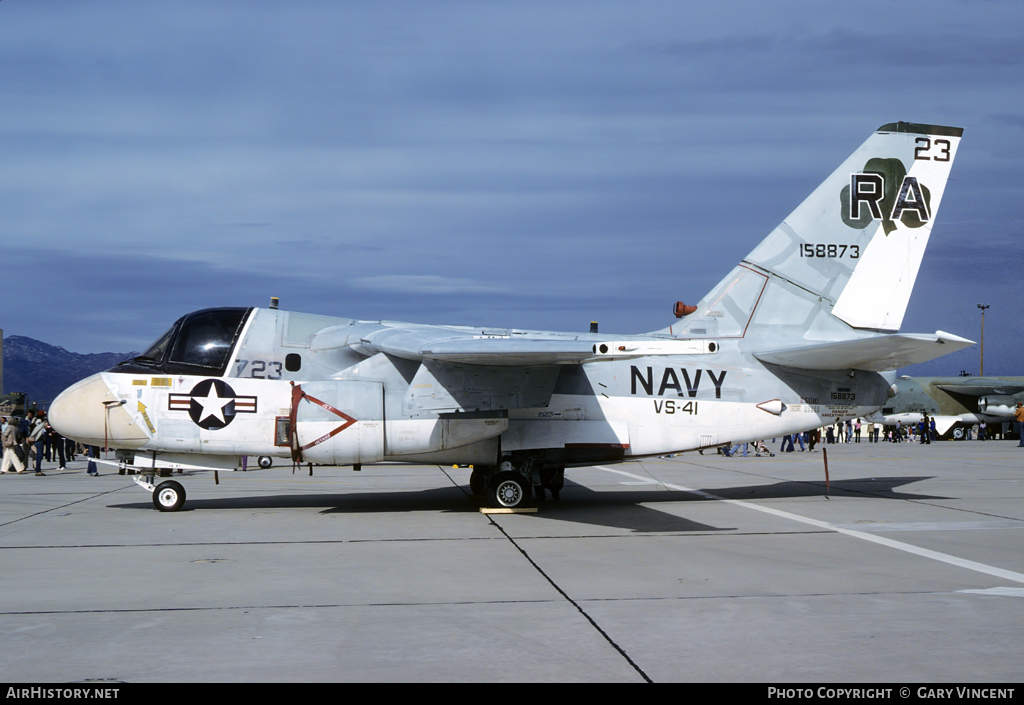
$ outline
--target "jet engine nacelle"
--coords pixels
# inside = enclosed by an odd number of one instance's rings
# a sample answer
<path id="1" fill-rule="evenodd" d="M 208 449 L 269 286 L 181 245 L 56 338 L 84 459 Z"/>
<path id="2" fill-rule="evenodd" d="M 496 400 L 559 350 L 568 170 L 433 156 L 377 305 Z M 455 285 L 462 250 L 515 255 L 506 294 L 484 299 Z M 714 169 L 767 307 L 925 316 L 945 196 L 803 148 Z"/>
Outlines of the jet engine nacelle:
<path id="1" fill-rule="evenodd" d="M 980 397 L 977 404 L 980 412 L 989 416 L 1004 417 L 1010 417 L 1014 415 L 1017 400 L 1013 396 L 997 395 Z"/>

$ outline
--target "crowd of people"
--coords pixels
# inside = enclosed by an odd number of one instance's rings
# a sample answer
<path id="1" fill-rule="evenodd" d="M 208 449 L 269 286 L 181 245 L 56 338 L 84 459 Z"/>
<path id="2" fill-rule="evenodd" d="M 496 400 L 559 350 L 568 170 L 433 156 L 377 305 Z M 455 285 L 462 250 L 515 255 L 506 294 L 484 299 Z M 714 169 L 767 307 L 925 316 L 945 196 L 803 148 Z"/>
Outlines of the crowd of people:
<path id="1" fill-rule="evenodd" d="M 794 452 L 799 444 L 799 451 L 815 451 L 815 446 L 823 442 L 827 444 L 848 443 L 861 443 L 864 437 L 868 443 L 888 442 L 893 443 L 907 442 L 925 444 L 939 439 L 934 418 L 924 414 L 918 423 L 904 423 L 898 420 L 895 426 L 887 426 L 880 423 L 866 422 L 861 419 L 850 419 L 814 430 L 783 436 L 779 452 Z M 719 448 L 719 453 L 730 457 L 740 455 L 747 458 L 752 444 L 756 456 L 774 455 L 765 445 L 764 440 L 751 444 L 743 443 Z M 964 436 L 966 440 L 972 440 L 976 431 L 978 440 L 990 440 L 990 434 L 986 423 L 983 419 L 978 425 L 966 427 Z M 1024 448 L 1024 404 L 1018 402 L 1014 419 L 1014 430 L 1021 435 L 1020 446 Z"/>
<path id="2" fill-rule="evenodd" d="M 34 476 L 46 476 L 41 467 L 44 459 L 48 462 L 57 461 L 59 471 L 66 471 L 66 463 L 75 460 L 78 455 L 88 452 L 91 457 L 96 457 L 95 449 L 85 449 L 73 440 L 62 437 L 47 421 L 45 412 L 29 409 L 23 419 L 15 416 L 2 418 L 2 434 L 3 456 L 0 474 L 12 473 L 24 474 L 34 469 Z M 88 474 L 94 476 L 98 474 L 95 463 L 89 462 Z"/>

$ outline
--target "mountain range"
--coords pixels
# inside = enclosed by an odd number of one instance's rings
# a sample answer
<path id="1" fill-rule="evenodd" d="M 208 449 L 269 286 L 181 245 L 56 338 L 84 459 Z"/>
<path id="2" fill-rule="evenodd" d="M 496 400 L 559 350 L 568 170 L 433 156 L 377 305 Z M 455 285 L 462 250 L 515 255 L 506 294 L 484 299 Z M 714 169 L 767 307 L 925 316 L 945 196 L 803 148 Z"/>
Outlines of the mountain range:
<path id="1" fill-rule="evenodd" d="M 3 339 L 3 393 L 26 392 L 28 404 L 37 403 L 42 409 L 68 386 L 95 373 L 108 369 L 124 360 L 137 356 L 139 352 L 78 354 L 28 337 L 14 335 Z"/>

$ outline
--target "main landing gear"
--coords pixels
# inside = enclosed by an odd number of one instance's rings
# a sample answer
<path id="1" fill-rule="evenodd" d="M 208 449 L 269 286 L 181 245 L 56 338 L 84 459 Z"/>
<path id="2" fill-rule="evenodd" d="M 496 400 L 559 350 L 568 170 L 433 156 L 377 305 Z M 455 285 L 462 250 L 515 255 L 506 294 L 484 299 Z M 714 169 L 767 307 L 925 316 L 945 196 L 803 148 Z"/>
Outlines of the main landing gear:
<path id="1" fill-rule="evenodd" d="M 529 506 L 534 495 L 541 500 L 545 498 L 545 490 L 550 491 L 553 499 L 557 500 L 564 483 L 564 467 L 548 468 L 539 466 L 532 458 L 518 459 L 514 460 L 506 456 L 498 466 L 475 466 L 471 474 L 470 481 L 471 492 L 476 496 L 483 496 L 490 507 L 500 509 L 519 509 Z"/>

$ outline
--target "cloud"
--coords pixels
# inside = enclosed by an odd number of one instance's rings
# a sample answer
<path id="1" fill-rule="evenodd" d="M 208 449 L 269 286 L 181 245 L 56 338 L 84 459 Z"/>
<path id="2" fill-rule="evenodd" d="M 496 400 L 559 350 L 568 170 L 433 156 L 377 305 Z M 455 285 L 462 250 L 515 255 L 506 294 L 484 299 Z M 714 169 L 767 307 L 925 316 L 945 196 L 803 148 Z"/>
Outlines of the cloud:
<path id="1" fill-rule="evenodd" d="M 140 348 L 188 310 L 217 305 L 263 305 L 275 294 L 286 308 L 338 316 L 576 330 L 598 317 L 603 330 L 637 332 L 666 326 L 672 301 L 697 301 L 879 125 L 898 120 L 960 125 L 967 129 L 905 324 L 905 330 L 974 330 L 973 312 L 959 312 L 959 299 L 1013 283 L 1024 134 L 1018 96 L 1024 92 L 1019 3 L 936 1 L 928 6 L 873 0 L 833 7 L 802 0 L 694 5 L 655 2 L 327 3 L 298 0 L 292 3 L 75 4 L 0 3 L 0 88 L 6 100 L 0 118 L 0 207 L 7 289 L 34 302 L 4 315 L 4 329 L 84 352 Z M 992 336 L 1018 334 L 1010 322 Z"/>
<path id="2" fill-rule="evenodd" d="M 384 275 L 386 276 L 358 277 L 348 280 L 353 286 L 371 291 L 386 291 L 396 293 L 435 295 L 479 294 L 481 293 L 498 294 L 505 292 L 507 288 L 479 282 L 467 279 L 453 278 L 437 275 Z"/>

